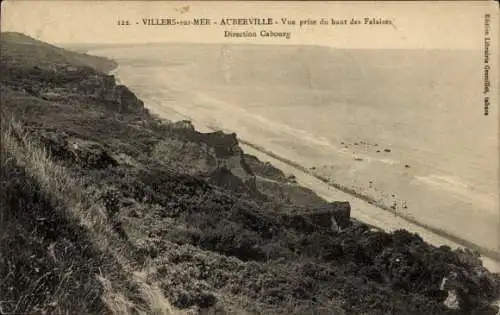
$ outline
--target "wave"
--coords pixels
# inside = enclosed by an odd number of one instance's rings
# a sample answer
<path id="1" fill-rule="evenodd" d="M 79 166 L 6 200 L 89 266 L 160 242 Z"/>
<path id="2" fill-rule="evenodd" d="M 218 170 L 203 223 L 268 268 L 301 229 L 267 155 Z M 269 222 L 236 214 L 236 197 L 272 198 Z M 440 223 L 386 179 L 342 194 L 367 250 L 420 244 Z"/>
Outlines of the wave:
<path id="1" fill-rule="evenodd" d="M 469 185 L 464 182 L 456 177 L 442 175 L 432 174 L 428 176 L 416 176 L 417 179 L 429 184 L 441 187 L 448 190 L 452 190 L 458 192 L 467 192 L 469 189 Z"/>
<path id="2" fill-rule="evenodd" d="M 431 174 L 424 176 L 415 176 L 415 179 L 427 185 L 433 186 L 437 189 L 445 191 L 459 197 L 462 201 L 467 201 L 476 205 L 476 206 L 481 205 L 481 209 L 485 209 L 495 214 L 498 214 L 498 196 L 478 191 L 473 184 L 466 183 L 465 181 L 457 177 L 446 175 Z"/>

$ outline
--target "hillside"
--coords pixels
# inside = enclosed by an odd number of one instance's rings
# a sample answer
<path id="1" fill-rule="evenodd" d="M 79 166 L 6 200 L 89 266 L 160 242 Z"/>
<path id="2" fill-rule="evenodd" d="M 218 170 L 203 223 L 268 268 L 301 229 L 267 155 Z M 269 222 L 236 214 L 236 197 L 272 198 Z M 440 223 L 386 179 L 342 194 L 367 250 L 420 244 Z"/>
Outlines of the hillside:
<path id="1" fill-rule="evenodd" d="M 200 133 L 187 121 L 174 122 L 162 120 L 150 114 L 134 93 L 105 73 L 117 65 L 109 60 L 67 51 L 19 34 L 2 34 L 0 91 L 2 110 L 0 236 L 0 313 L 71 314 L 177 314 L 190 310 L 196 314 L 496 314 L 499 309 L 490 305 L 500 295 L 500 276 L 487 272 L 474 252 L 427 245 L 418 235 L 401 230 L 388 234 L 350 218 L 350 204 L 341 201 L 329 203 L 297 184 L 278 169 L 242 152 L 236 134 Z"/>
<path id="2" fill-rule="evenodd" d="M 108 72 L 117 66 L 114 61 L 99 57 L 88 55 L 84 53 L 73 52 L 42 42 L 19 33 L 9 32 L 5 32 L 1 34 L 2 45 L 5 47 L 2 50 L 2 62 L 8 62 L 9 64 L 21 67 L 31 67 L 35 66 L 42 67 L 56 67 L 60 65 L 69 65 L 75 67 L 90 67 L 103 72 Z"/>

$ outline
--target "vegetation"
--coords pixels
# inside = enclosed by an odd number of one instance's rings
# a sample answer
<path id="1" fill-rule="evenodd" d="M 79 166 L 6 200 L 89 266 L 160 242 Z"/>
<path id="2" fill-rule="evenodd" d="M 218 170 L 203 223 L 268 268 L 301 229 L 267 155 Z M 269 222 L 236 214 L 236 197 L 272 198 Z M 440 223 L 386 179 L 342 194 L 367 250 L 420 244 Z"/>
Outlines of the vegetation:
<path id="1" fill-rule="evenodd" d="M 0 313 L 75 314 L 175 314 L 189 311 L 199 314 L 494 314 L 497 310 L 489 305 L 500 294 L 500 276 L 487 272 L 474 252 L 429 245 L 418 236 L 402 230 L 390 234 L 375 230 L 347 216 L 340 232 L 334 233 L 327 223 L 340 212 L 336 204 L 327 203 L 310 191 L 299 186 L 274 167 L 242 152 L 235 134 L 197 132 L 188 122 L 173 123 L 150 115 L 133 93 L 103 73 L 109 69 L 110 61 L 74 54 L 17 34 L 2 35 L 1 83 L 2 105 L 0 252 Z M 459 309 L 449 308 L 444 303 L 451 289 L 440 289 L 443 278 L 456 274 L 452 288 L 458 295 Z M 32 64 L 35 55 L 47 56 L 45 63 Z"/>

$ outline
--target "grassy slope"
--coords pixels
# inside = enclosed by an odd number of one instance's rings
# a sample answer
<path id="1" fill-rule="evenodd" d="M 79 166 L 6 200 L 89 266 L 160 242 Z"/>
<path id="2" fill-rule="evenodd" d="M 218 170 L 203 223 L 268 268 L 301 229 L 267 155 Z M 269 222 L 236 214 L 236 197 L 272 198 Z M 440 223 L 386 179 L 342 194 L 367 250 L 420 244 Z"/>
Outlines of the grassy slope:
<path id="1" fill-rule="evenodd" d="M 0 181 L 2 185 L 0 204 L 0 280 L 0 314 L 132 314 L 176 314 L 161 294 L 142 279 L 140 273 L 134 273 L 122 252 L 127 249 L 127 244 L 119 240 L 102 215 L 102 204 L 90 204 L 89 191 L 78 178 L 71 177 L 63 166 L 56 164 L 44 146 L 39 146 L 4 105 L 10 100 L 15 101 L 14 106 L 21 111 L 32 106 L 48 104 L 42 102 L 37 103 L 35 98 L 9 98 L 10 93 L 3 83 L 12 79 L 11 75 L 14 68 L 23 69 L 34 67 L 30 64 L 42 56 L 50 58 L 37 65 L 48 66 L 62 65 L 67 62 L 92 68 L 109 69 L 114 65 L 110 61 L 93 57 L 83 58 L 88 64 L 80 63 L 81 56 L 73 56 L 59 49 L 17 34 L 2 34 L 2 78 L 1 153 L 0 157 L 1 173 Z M 24 51 L 20 49 L 21 45 L 31 45 Z M 42 108 L 50 112 L 52 107 Z"/>
<path id="2" fill-rule="evenodd" d="M 19 33 L 8 32 L 10 33 L 1 33 L 2 44 L 9 47 L 2 50 L 2 61 L 7 61 L 11 64 L 26 67 L 30 67 L 37 66 L 41 67 L 46 66 L 53 66 L 57 64 L 66 64 L 74 66 L 80 66 L 91 67 L 99 70 L 105 72 L 109 71 L 116 67 L 116 63 L 114 61 L 99 57 L 99 58 L 82 53 L 71 52 L 31 38 Z"/>
<path id="3" fill-rule="evenodd" d="M 423 242 L 418 236 L 402 231 L 391 234 L 376 232 L 357 222 L 337 236 L 306 220 L 299 226 L 287 219 L 286 212 L 316 207 L 325 204 L 319 197 L 287 180 L 280 171 L 243 154 L 234 135 L 198 133 L 188 124 L 165 122 L 149 115 L 134 98 L 109 98 L 122 90 L 111 84 L 102 91 L 103 73 L 115 66 L 111 61 L 68 52 L 17 34 L 2 35 L 2 108 L 6 114 L 2 121 L 2 195 L 0 280 L 0 301 L 14 301 L 4 307 L 4 311 L 33 312 L 44 310 L 53 313 L 163 313 L 172 312 L 166 298 L 178 309 L 195 309 L 201 314 L 219 313 L 304 314 L 465 314 L 487 309 L 486 304 L 499 293 L 499 280 L 481 267 L 480 262 L 473 254 L 454 252 L 445 247 L 436 248 Z M 462 300 L 462 311 L 451 311 L 442 305 L 447 293 L 439 290 L 440 281 L 452 271 L 458 274 L 456 287 Z M 41 55 L 46 59 L 41 63 L 35 63 Z M 116 106 L 120 99 L 126 106 Z"/>

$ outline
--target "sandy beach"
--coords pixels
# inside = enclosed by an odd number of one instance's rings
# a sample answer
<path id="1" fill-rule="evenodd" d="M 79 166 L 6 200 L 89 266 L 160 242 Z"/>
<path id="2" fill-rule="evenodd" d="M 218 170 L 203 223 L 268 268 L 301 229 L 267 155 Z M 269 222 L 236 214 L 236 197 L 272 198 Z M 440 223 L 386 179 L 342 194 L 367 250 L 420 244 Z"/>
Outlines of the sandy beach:
<path id="1" fill-rule="evenodd" d="M 410 84 L 414 78 L 395 78 L 403 81 L 400 86 L 393 85 L 387 96 L 383 87 L 368 88 L 365 93 L 354 91 L 360 77 L 350 73 L 343 73 L 343 78 L 351 76 L 351 86 L 333 76 L 333 82 L 343 88 L 329 89 L 319 64 L 301 65 L 266 70 L 263 66 L 245 67 L 239 63 L 244 56 L 251 64 L 257 53 L 254 47 L 244 54 L 224 47 L 207 47 L 204 56 L 199 50 L 169 46 L 170 55 L 162 56 L 149 56 L 146 63 L 144 51 L 135 51 L 135 55 L 110 49 L 91 53 L 115 58 L 121 64 L 114 74 L 125 84 L 134 90 L 152 112 L 170 120 L 189 119 L 199 128 L 205 127 L 237 133 L 239 138 L 263 148 L 298 164 L 310 173 L 325 179 L 334 186 L 343 188 L 363 197 L 368 203 L 345 193 L 332 193 L 334 187 L 324 184 L 303 182 L 326 199 L 345 199 L 352 203 L 355 217 L 386 229 L 403 228 L 426 234 L 426 232 L 394 214 L 442 231 L 462 240 L 493 252 L 499 250 L 499 227 L 498 200 L 495 188 L 498 181 L 495 151 L 492 146 L 498 126 L 493 123 L 477 124 L 476 118 L 466 114 L 468 103 L 475 91 L 473 87 L 465 94 L 446 99 L 452 89 L 469 81 L 449 82 L 449 77 L 433 78 L 433 83 L 421 82 L 421 90 L 431 84 L 439 85 L 426 95 L 413 94 L 414 106 L 422 106 L 426 100 L 435 102 L 437 108 L 424 108 L 408 107 L 394 114 L 388 106 L 406 100 L 401 97 L 410 90 Z M 426 238 L 433 243 L 456 245 L 455 243 L 427 232 Z M 461 119 L 460 124 L 448 124 L 446 116 L 451 114 Z M 379 72 L 391 84 L 396 79 L 389 77 L 395 69 Z M 429 80 L 429 74 L 414 73 L 418 80 Z M 389 67 L 383 56 L 374 67 Z M 320 50 L 312 50 L 309 54 L 317 56 L 330 53 Z M 282 165 L 284 170 L 297 176 L 298 170 Z M 362 76 L 370 78 L 377 69 L 368 69 Z M 465 126 L 469 126 L 469 133 L 455 137 Z M 329 65 L 337 71 L 346 71 L 342 65 Z M 287 52 L 291 56 L 295 53 L 305 53 L 301 47 L 295 52 Z M 370 101 L 382 104 L 370 108 Z M 480 142 L 476 137 L 480 134 L 484 135 Z M 249 73 L 241 74 L 245 69 L 250 69 Z M 275 59 L 267 55 L 266 61 Z M 214 80 L 203 80 L 208 76 Z"/>

